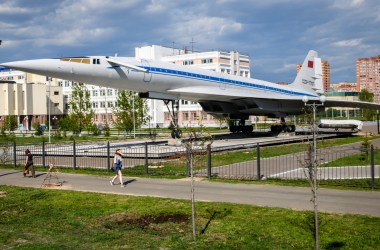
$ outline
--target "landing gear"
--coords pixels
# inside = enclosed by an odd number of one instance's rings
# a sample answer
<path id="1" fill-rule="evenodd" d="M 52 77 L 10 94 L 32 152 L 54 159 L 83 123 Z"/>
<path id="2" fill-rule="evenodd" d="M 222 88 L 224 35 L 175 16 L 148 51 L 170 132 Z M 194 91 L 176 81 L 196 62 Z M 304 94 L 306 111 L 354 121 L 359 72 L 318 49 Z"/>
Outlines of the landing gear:
<path id="1" fill-rule="evenodd" d="M 182 136 L 182 131 L 179 129 L 173 129 L 171 132 L 171 136 L 173 139 L 177 138 L 181 138 Z"/>
<path id="2" fill-rule="evenodd" d="M 240 132 L 248 134 L 253 132 L 253 126 L 251 125 L 245 125 L 245 120 L 247 119 L 243 118 L 245 119 L 240 119 L 236 125 L 236 121 L 232 121 L 232 122 L 229 127 L 230 127 L 230 132 L 233 133 L 240 133 Z"/>
<path id="3" fill-rule="evenodd" d="M 164 102 L 171 116 L 173 127 L 172 131 L 171 132 L 171 137 L 174 139 L 178 139 L 182 137 L 182 132 L 179 128 L 178 123 L 179 102 L 178 100 L 164 100 Z M 169 106 L 169 102 L 171 102 L 172 109 L 170 111 L 168 104 Z"/>
<path id="4" fill-rule="evenodd" d="M 286 125 L 285 120 L 286 119 L 282 117 L 281 120 L 281 125 L 272 125 L 271 127 L 271 131 L 272 133 L 289 132 L 295 132 L 296 127 L 294 126 L 296 125 Z"/>

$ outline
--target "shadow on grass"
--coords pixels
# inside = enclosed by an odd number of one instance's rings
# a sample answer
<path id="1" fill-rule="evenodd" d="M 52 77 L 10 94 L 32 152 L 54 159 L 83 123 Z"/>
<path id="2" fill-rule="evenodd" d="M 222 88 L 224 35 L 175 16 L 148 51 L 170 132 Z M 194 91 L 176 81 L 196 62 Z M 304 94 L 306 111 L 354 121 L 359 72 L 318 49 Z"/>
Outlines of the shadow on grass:
<path id="1" fill-rule="evenodd" d="M 340 249 L 344 247 L 345 245 L 345 243 L 336 241 L 329 243 L 326 247 L 325 249 L 328 250 Z"/>

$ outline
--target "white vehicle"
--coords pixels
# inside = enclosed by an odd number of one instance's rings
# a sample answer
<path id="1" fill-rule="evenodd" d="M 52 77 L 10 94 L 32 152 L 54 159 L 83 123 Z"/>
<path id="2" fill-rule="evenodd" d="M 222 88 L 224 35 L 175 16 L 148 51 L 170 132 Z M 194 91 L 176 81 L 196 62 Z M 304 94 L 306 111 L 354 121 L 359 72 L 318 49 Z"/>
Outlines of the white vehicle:
<path id="1" fill-rule="evenodd" d="M 319 128 L 331 128 L 336 130 L 337 131 L 340 129 L 350 129 L 353 131 L 361 131 L 363 127 L 363 122 L 358 120 L 335 120 L 321 119 L 318 125 Z"/>
<path id="2" fill-rule="evenodd" d="M 271 131 L 295 131 L 295 125 L 285 125 L 285 117 L 289 115 L 297 115 L 305 113 L 305 105 L 302 99 L 307 97 L 309 103 L 319 103 L 321 87 L 321 59 L 317 57 L 317 52 L 311 50 L 307 55 L 300 70 L 293 83 L 285 86 L 270 82 L 216 72 L 199 68 L 173 64 L 155 60 L 148 60 L 132 57 L 93 56 L 67 58 L 31 60 L 1 63 L 2 66 L 41 75 L 114 88 L 130 90 L 139 93 L 141 97 L 164 100 L 167 105 L 171 100 L 173 123 L 175 128 L 172 133 L 172 137 L 180 137 L 176 115 L 178 111 L 179 99 L 197 102 L 201 105 L 204 111 L 216 117 L 227 117 L 240 120 L 241 131 L 250 132 L 253 126 L 245 127 L 244 122 L 251 115 L 274 117 L 281 118 L 283 124 L 272 126 Z M 376 109 L 380 110 L 380 105 L 374 103 L 327 99 L 318 111 L 322 110 L 326 107 L 358 107 Z"/>

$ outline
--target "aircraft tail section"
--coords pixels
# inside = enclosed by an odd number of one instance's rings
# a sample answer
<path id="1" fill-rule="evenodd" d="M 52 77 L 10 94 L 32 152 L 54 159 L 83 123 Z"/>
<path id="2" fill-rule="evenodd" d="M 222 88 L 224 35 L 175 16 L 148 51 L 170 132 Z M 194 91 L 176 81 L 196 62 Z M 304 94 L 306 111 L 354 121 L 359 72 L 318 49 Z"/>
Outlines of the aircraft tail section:
<path id="1" fill-rule="evenodd" d="M 319 94 L 323 93 L 322 74 L 322 65 L 321 60 L 318 56 L 318 53 L 316 51 L 310 50 L 307 55 L 303 63 L 301 68 L 292 84 L 293 86 L 314 94 L 319 92 Z"/>

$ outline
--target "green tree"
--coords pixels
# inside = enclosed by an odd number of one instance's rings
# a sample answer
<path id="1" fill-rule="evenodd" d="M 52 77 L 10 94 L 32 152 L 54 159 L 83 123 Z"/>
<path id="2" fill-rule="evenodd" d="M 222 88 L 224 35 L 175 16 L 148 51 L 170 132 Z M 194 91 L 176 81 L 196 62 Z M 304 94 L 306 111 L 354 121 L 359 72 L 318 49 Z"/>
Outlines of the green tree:
<path id="1" fill-rule="evenodd" d="M 119 130 L 124 131 L 129 131 L 133 130 L 134 122 L 137 129 L 147 122 L 149 118 L 147 114 L 148 114 L 148 107 L 145 99 L 143 99 L 135 95 L 135 92 L 128 91 L 124 90 L 119 90 L 116 105 L 113 109 L 113 113 L 116 119 L 113 122 L 114 126 Z M 134 109 L 134 114 L 132 113 Z"/>
<path id="2" fill-rule="evenodd" d="M 43 135 L 43 131 L 41 127 L 41 124 L 38 122 L 36 122 L 32 124 L 32 126 L 35 131 L 35 135 L 39 136 Z"/>
<path id="3" fill-rule="evenodd" d="M 75 133 L 81 133 L 84 129 L 88 129 L 92 124 L 92 119 L 94 115 L 94 112 L 91 106 L 90 98 L 90 94 L 86 87 L 84 83 L 74 84 L 72 91 L 72 95 L 71 99 L 69 103 L 70 105 L 69 118 L 72 123 L 71 126 L 71 130 Z"/>
<path id="4" fill-rule="evenodd" d="M 4 121 L 3 128 L 3 129 L 8 131 L 10 133 L 15 130 L 18 126 L 17 120 L 15 116 L 6 116 Z"/>
<path id="5" fill-rule="evenodd" d="M 74 124 L 71 121 L 70 116 L 66 116 L 61 118 L 57 121 L 57 125 L 59 129 L 59 130 L 63 132 L 63 137 L 67 137 L 66 136 L 67 131 L 72 131 L 76 129 L 72 128 Z"/>
<path id="6" fill-rule="evenodd" d="M 374 100 L 374 94 L 369 92 L 367 89 L 362 89 L 358 97 L 360 101 L 371 102 L 375 101 Z M 363 115 L 366 120 L 372 120 L 372 119 L 375 114 L 375 110 L 363 109 Z"/>

